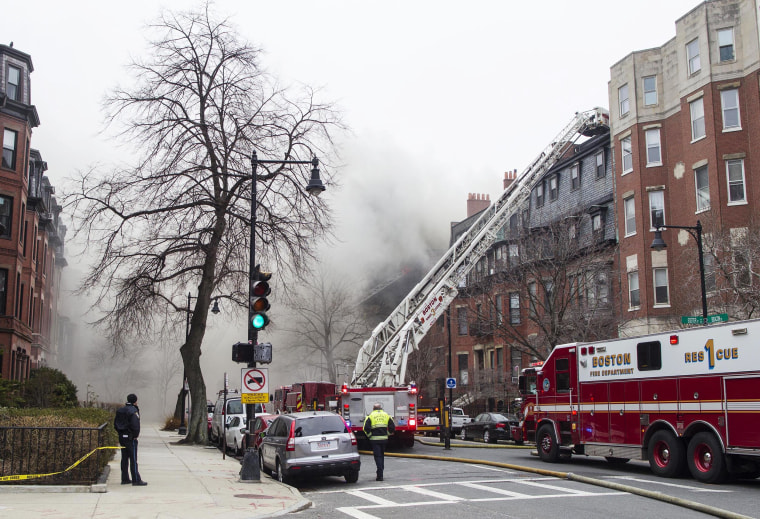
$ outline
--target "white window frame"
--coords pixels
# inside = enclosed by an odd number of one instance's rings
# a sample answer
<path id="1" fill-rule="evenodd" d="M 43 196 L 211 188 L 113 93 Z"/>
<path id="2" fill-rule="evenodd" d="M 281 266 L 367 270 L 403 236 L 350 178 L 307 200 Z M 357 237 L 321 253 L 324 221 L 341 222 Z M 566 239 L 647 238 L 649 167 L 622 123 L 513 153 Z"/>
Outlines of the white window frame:
<path id="1" fill-rule="evenodd" d="M 576 190 L 580 188 L 580 169 L 579 164 L 575 163 L 577 164 L 572 165 L 570 169 L 571 183 L 571 189 Z"/>
<path id="2" fill-rule="evenodd" d="M 741 117 L 739 103 L 739 94 L 738 89 L 728 89 L 720 91 L 721 100 L 723 127 L 723 131 L 736 131 L 741 130 Z M 727 123 L 727 113 L 729 116 L 735 112 L 735 120 L 731 123 Z"/>
<path id="3" fill-rule="evenodd" d="M 621 145 L 622 165 L 623 170 L 622 171 L 623 175 L 633 171 L 633 167 L 632 144 L 631 137 L 630 135 L 620 140 Z"/>
<path id="4" fill-rule="evenodd" d="M 726 178 L 728 190 L 728 205 L 747 205 L 747 201 L 746 180 L 745 176 L 744 159 L 729 159 L 725 161 L 726 171 Z M 742 194 L 742 198 L 733 199 L 732 187 L 741 185 Z M 735 177 L 732 180 L 732 169 Z M 741 175 L 736 175 L 737 172 Z"/>
<path id="5" fill-rule="evenodd" d="M 630 101 L 628 84 L 627 83 L 618 88 L 619 106 L 619 116 L 622 117 L 626 116 L 630 111 Z"/>
<path id="6" fill-rule="evenodd" d="M 9 64 L 7 68 L 6 91 L 8 98 L 17 101 L 22 101 L 22 84 L 23 70 L 16 66 Z M 17 74 L 16 83 L 12 82 L 13 71 Z"/>
<path id="7" fill-rule="evenodd" d="M 549 177 L 549 200 L 553 201 L 558 199 L 558 192 L 559 180 L 558 175 L 555 174 Z"/>
<path id="8" fill-rule="evenodd" d="M 521 324 L 520 307 L 520 301 L 519 292 L 509 292 L 510 306 L 510 324 L 512 325 Z"/>
<path id="9" fill-rule="evenodd" d="M 686 44 L 687 64 L 689 76 L 696 74 L 701 70 L 700 50 L 699 43 L 699 38 L 697 37 Z"/>
<path id="10" fill-rule="evenodd" d="M 636 235 L 635 203 L 635 197 L 631 196 L 631 197 L 624 199 L 624 217 L 625 235 L 626 237 Z"/>
<path id="11" fill-rule="evenodd" d="M 647 151 L 647 167 L 656 166 L 662 166 L 662 151 L 660 137 L 660 131 L 659 127 L 654 129 L 645 130 L 645 136 Z M 652 156 L 655 154 L 656 152 L 656 156 Z"/>
<path id="12" fill-rule="evenodd" d="M 15 170 L 17 165 L 16 154 L 17 156 L 18 138 L 18 132 L 5 127 L 3 134 L 2 154 L 3 160 L 2 168 Z"/>
<path id="13" fill-rule="evenodd" d="M 635 310 L 641 308 L 641 298 L 639 280 L 639 275 L 638 271 L 628 272 L 628 282 L 629 304 L 629 310 Z M 634 305 L 634 291 L 638 300 L 637 305 Z"/>
<path id="14" fill-rule="evenodd" d="M 596 170 L 596 178 L 599 179 L 606 177 L 606 171 L 604 157 L 604 151 L 600 151 L 600 152 L 596 154 L 595 158 Z"/>
<path id="15" fill-rule="evenodd" d="M 654 306 L 659 307 L 670 306 L 669 295 L 668 268 L 664 267 L 655 267 L 653 271 L 654 299 Z M 660 300 L 660 295 L 657 288 L 662 289 L 664 288 L 665 294 L 664 300 Z"/>
<path id="16" fill-rule="evenodd" d="M 705 165 L 694 169 L 696 204 L 696 213 L 706 211 L 710 209 L 709 171 L 707 165 Z M 704 171 L 704 175 L 703 177 L 706 183 L 700 186 L 700 172 Z"/>
<path id="17" fill-rule="evenodd" d="M 536 201 L 537 207 L 541 207 L 543 206 L 545 202 L 544 184 L 543 180 L 536 185 Z"/>
<path id="18" fill-rule="evenodd" d="M 603 228 L 603 222 L 601 213 L 595 213 L 597 214 L 592 215 L 591 219 L 592 223 L 592 232 L 601 232 Z"/>
<path id="19" fill-rule="evenodd" d="M 720 62 L 730 62 L 735 61 L 734 32 L 732 26 L 727 28 L 717 30 L 718 53 Z M 730 48 L 731 56 L 724 59 L 722 50 Z M 724 38 L 728 34 L 728 39 Z"/>
<path id="20" fill-rule="evenodd" d="M 692 136 L 692 143 L 702 139 L 706 137 L 706 131 L 704 111 L 704 101 L 702 97 L 690 102 L 690 112 Z"/>
<path id="21" fill-rule="evenodd" d="M 660 211 L 661 215 L 660 224 L 665 226 L 664 197 L 664 190 L 657 190 L 655 191 L 650 191 L 649 194 L 650 231 L 655 231 L 656 229 L 655 221 L 656 217 L 656 212 Z"/>
<path id="22" fill-rule="evenodd" d="M 654 106 L 658 104 L 658 96 L 656 82 L 657 84 L 657 75 L 651 76 L 646 76 L 642 78 L 642 82 L 643 96 L 644 106 Z M 647 83 L 650 81 L 654 84 L 650 85 L 653 88 L 648 88 Z"/>

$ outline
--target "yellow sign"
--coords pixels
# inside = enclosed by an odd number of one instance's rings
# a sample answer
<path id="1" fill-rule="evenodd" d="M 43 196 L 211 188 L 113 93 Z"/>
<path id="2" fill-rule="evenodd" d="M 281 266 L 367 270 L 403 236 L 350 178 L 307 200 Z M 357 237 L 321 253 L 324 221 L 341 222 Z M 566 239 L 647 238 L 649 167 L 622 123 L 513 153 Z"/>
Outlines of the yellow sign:
<path id="1" fill-rule="evenodd" d="M 268 403 L 269 401 L 269 393 L 241 393 L 241 403 L 245 404 Z"/>

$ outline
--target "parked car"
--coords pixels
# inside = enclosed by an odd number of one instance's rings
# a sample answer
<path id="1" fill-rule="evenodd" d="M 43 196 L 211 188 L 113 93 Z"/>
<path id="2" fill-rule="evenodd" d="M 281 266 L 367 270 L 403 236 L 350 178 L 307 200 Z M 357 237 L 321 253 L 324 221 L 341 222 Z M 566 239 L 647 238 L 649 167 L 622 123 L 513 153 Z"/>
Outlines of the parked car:
<path id="1" fill-rule="evenodd" d="M 233 453 L 237 455 L 242 454 L 246 448 L 246 424 L 244 419 L 240 416 L 234 416 L 229 423 L 225 425 L 226 445 L 227 448 L 232 450 Z"/>
<path id="2" fill-rule="evenodd" d="M 261 415 L 256 415 L 254 422 L 252 433 L 254 437 L 254 449 L 259 450 L 265 432 L 277 415 L 271 414 L 265 414 Z"/>
<path id="3" fill-rule="evenodd" d="M 346 483 L 354 483 L 358 480 L 361 461 L 356 438 L 340 415 L 327 411 L 310 411 L 278 415 L 265 432 L 259 451 L 260 470 L 266 474 L 274 474 L 279 481 L 286 482 L 296 477 L 337 475 L 345 477 Z"/>
<path id="4" fill-rule="evenodd" d="M 208 438 L 210 439 L 213 415 L 215 405 L 211 401 L 207 401 L 207 414 Z"/>
<path id="5" fill-rule="evenodd" d="M 210 441 L 218 443 L 220 447 L 225 440 L 225 426 L 231 422 L 234 417 L 238 416 L 244 424 L 246 420 L 245 407 L 242 403 L 239 394 L 233 394 L 233 396 L 228 395 L 225 407 L 225 401 L 223 395 L 218 399 L 214 407 L 211 429 L 209 436 Z M 255 411 L 256 415 L 265 413 L 267 409 L 260 404 L 255 404 Z"/>
<path id="6" fill-rule="evenodd" d="M 495 443 L 499 440 L 506 440 L 511 439 L 510 432 L 510 426 L 518 424 L 517 418 L 513 415 L 506 415 L 498 413 L 481 413 L 471 422 L 462 426 L 460 436 L 462 440 L 475 439 L 481 439 L 486 443 Z"/>

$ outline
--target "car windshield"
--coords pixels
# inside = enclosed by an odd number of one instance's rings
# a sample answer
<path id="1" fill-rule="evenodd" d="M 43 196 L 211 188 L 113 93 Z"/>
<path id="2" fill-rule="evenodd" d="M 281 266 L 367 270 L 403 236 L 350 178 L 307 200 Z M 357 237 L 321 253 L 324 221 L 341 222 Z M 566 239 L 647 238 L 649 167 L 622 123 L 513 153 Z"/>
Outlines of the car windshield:
<path id="1" fill-rule="evenodd" d="M 231 414 L 242 414 L 244 413 L 243 406 L 240 400 L 234 400 L 228 402 L 228 413 Z"/>
<path id="2" fill-rule="evenodd" d="M 345 424 L 339 416 L 316 416 L 298 419 L 296 423 L 295 436 L 300 437 L 309 436 L 332 433 L 341 433 L 346 432 Z"/>

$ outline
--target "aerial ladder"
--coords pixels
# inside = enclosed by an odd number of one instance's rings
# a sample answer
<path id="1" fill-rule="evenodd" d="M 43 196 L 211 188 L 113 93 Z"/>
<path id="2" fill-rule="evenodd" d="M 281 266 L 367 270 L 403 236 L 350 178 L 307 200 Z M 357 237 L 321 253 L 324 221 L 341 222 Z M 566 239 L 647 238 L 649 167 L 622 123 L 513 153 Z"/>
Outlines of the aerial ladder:
<path id="1" fill-rule="evenodd" d="M 408 355 L 418 348 L 419 342 L 436 321 L 437 316 L 447 308 L 457 295 L 460 284 L 478 261 L 496 241 L 499 230 L 507 224 L 510 216 L 529 198 L 533 186 L 561 157 L 564 152 L 582 136 L 589 137 L 603 133 L 609 128 L 609 114 L 604 108 L 595 108 L 588 111 L 576 113 L 570 122 L 532 162 L 527 169 L 506 188 L 504 192 L 451 247 L 428 273 L 400 303 L 387 319 L 376 327 L 360 349 L 351 383 L 352 387 L 383 387 L 402 386 L 405 382 Z"/>

